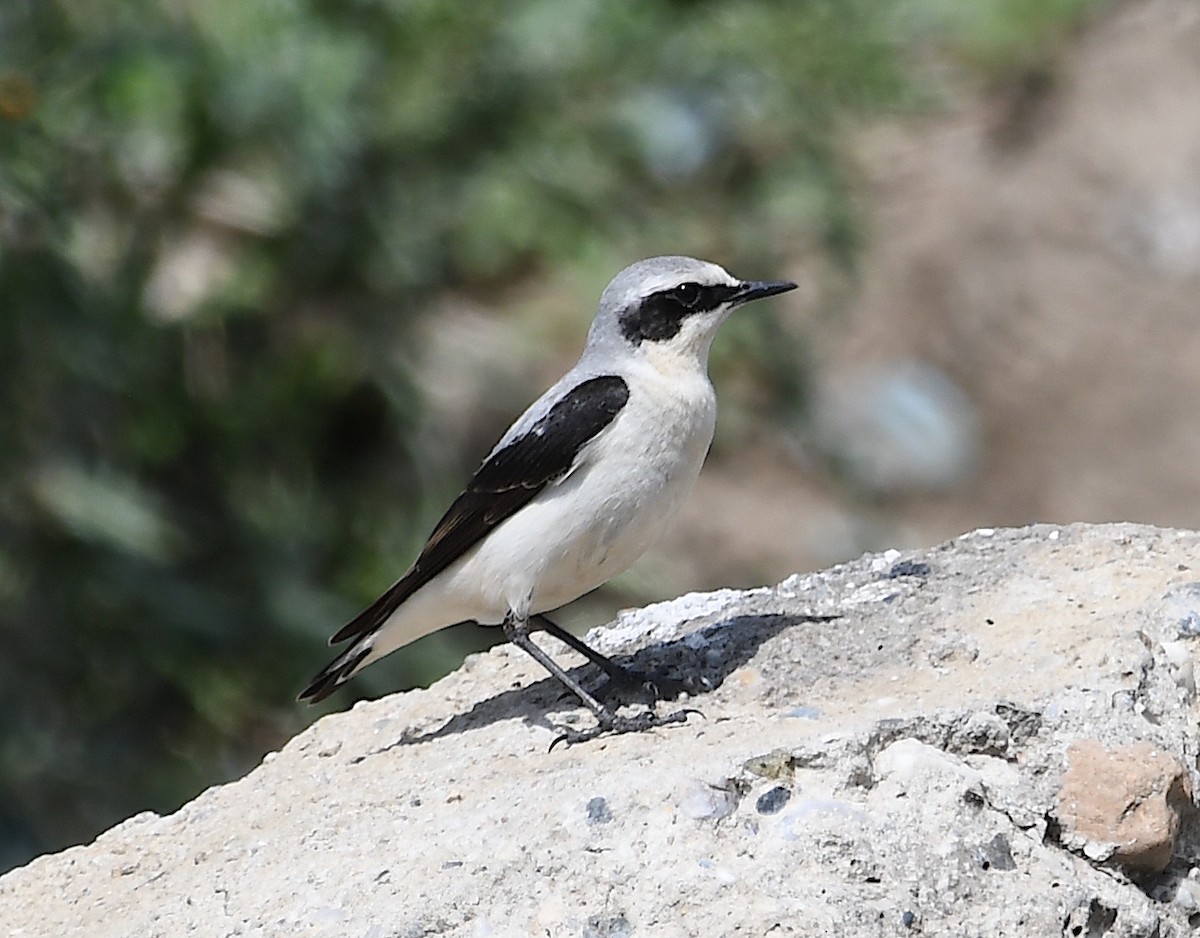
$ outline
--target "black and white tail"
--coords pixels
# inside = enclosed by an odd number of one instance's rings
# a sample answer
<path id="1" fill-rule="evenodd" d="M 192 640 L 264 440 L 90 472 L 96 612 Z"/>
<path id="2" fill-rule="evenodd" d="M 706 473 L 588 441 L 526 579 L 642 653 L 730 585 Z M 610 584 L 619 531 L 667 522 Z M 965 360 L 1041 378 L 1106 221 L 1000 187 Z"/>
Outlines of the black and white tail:
<path id="1" fill-rule="evenodd" d="M 298 696 L 298 700 L 306 700 L 310 703 L 320 702 L 334 692 L 339 686 L 347 681 L 364 665 L 372 650 L 375 635 L 373 631 L 354 644 L 317 674 Z"/>

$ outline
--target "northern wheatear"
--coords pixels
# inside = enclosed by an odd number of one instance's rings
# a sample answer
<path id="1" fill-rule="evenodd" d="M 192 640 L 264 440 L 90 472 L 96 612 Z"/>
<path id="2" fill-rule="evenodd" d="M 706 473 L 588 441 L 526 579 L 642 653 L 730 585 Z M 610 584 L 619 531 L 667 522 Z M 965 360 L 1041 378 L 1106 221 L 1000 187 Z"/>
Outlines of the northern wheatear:
<path id="1" fill-rule="evenodd" d="M 687 711 L 624 717 L 605 707 L 531 640 L 530 632 L 546 630 L 619 679 L 631 675 L 543 615 L 589 592 L 632 564 L 658 537 L 693 487 L 713 438 L 717 401 L 707 373 L 709 351 L 717 330 L 737 306 L 796 288 L 791 281 L 742 281 L 715 264 L 677 255 L 641 260 L 620 272 L 604 290 L 580 360 L 512 425 L 443 516 L 410 569 L 379 598 L 337 632 L 329 643 L 351 643 L 302 691 L 300 698 L 319 702 L 361 669 L 404 645 L 443 627 L 465 621 L 502 626 L 506 637 L 534 657 L 594 713 L 599 725 L 589 732 L 568 732 L 563 738 L 573 742 L 609 731 L 622 732 L 686 720 Z"/>

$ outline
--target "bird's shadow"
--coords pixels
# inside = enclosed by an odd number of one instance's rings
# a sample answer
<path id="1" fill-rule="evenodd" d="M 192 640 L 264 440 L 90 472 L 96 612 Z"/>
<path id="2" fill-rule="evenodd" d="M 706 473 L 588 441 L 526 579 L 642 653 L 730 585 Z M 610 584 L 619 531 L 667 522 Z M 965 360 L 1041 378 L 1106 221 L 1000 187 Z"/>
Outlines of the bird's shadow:
<path id="1" fill-rule="evenodd" d="M 632 654 L 612 659 L 627 669 L 649 675 L 688 680 L 700 695 L 717 689 L 731 673 L 751 660 L 762 644 L 790 626 L 811 622 L 824 622 L 838 617 L 797 614 L 735 615 L 668 642 L 652 645 Z M 558 731 L 563 728 L 552 725 L 546 718 L 553 713 L 580 708 L 578 702 L 555 679 L 548 677 L 528 685 L 508 690 L 477 702 L 469 711 L 457 714 L 439 728 L 426 732 L 406 731 L 397 741 L 366 755 L 371 755 L 400 746 L 422 744 L 524 714 L 526 721 Z M 571 669 L 568 674 L 588 687 L 600 685 L 594 692 L 614 707 L 637 701 L 653 702 L 647 689 L 612 684 L 594 665 L 587 663 Z M 557 642 L 539 635 L 541 644 L 558 658 Z"/>

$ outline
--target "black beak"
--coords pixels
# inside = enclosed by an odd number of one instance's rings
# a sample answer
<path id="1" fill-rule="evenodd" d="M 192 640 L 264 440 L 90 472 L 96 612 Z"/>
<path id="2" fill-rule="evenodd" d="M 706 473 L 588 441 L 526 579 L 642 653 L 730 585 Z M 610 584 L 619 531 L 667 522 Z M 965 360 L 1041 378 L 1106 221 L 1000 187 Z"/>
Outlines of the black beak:
<path id="1" fill-rule="evenodd" d="M 732 298 L 732 302 L 736 306 L 750 301 L 780 294 L 797 288 L 797 284 L 789 281 L 744 281 L 738 287 Z"/>

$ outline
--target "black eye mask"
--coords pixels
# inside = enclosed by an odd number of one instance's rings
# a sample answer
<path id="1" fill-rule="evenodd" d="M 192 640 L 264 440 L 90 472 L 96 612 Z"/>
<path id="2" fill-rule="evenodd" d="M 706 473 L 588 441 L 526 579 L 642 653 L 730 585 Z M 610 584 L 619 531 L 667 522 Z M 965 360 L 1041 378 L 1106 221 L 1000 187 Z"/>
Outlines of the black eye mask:
<path id="1" fill-rule="evenodd" d="M 738 293 L 739 287 L 735 285 L 721 285 L 703 286 L 691 281 L 667 290 L 656 292 L 645 298 L 640 304 L 625 311 L 620 320 L 622 335 L 635 346 L 645 341 L 664 341 L 676 337 L 686 316 L 713 311 Z"/>

